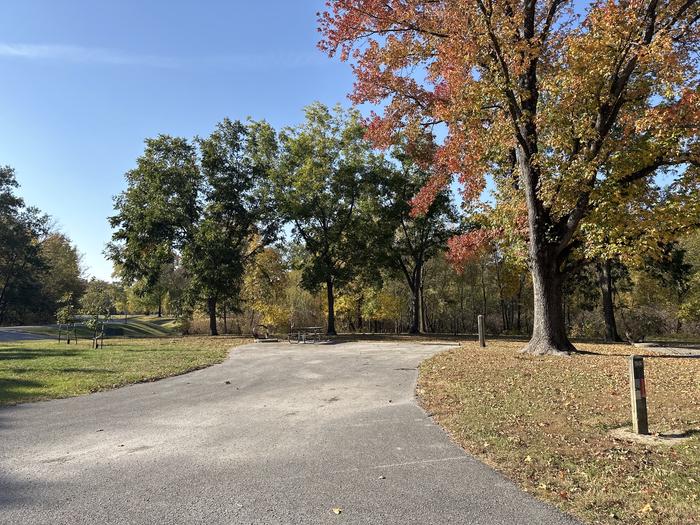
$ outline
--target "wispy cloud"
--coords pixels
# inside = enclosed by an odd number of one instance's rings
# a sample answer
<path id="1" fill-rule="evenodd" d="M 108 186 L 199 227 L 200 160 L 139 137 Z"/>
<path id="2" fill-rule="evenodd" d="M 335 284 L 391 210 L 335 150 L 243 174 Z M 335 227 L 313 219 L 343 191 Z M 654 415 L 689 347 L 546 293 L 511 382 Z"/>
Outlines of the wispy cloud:
<path id="1" fill-rule="evenodd" d="M 118 51 L 102 48 L 92 48 L 69 45 L 53 45 L 19 44 L 0 43 L 0 57 L 14 58 L 32 60 L 39 60 L 116 65 L 135 65 L 166 68 L 180 67 L 180 63 L 176 60 L 170 58 L 148 55 L 134 55 Z"/>
<path id="2" fill-rule="evenodd" d="M 266 53 L 246 53 L 209 57 L 199 60 L 198 64 L 205 66 L 230 68 L 235 69 L 261 70 L 276 69 L 294 69 L 298 68 L 319 66 L 329 63 L 328 59 L 320 54 L 320 52 L 304 52 L 300 53 L 290 52 L 270 52 Z"/>
<path id="3" fill-rule="evenodd" d="M 304 52 L 300 53 L 290 52 L 243 53 L 195 58 L 177 58 L 164 56 L 131 54 L 116 50 L 104 48 L 93 48 L 69 45 L 48 45 L 5 43 L 0 43 L 0 58 L 7 58 L 42 61 L 130 66 L 139 66 L 174 69 L 179 68 L 199 68 L 197 67 L 255 70 L 284 69 L 292 69 L 317 66 L 329 63 L 319 52 Z"/>

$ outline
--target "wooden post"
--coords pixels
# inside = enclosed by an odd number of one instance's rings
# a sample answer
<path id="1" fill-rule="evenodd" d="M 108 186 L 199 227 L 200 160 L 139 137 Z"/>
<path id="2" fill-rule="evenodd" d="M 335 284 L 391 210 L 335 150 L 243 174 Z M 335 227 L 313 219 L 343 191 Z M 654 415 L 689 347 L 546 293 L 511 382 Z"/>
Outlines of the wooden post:
<path id="1" fill-rule="evenodd" d="M 641 356 L 631 355 L 629 359 L 630 386 L 632 410 L 632 420 L 633 432 L 639 434 L 648 434 L 648 424 L 645 383 L 643 358 Z"/>
<path id="2" fill-rule="evenodd" d="M 480 347 L 485 347 L 486 345 L 485 339 L 484 316 L 482 315 L 478 315 L 478 327 L 479 343 Z"/>

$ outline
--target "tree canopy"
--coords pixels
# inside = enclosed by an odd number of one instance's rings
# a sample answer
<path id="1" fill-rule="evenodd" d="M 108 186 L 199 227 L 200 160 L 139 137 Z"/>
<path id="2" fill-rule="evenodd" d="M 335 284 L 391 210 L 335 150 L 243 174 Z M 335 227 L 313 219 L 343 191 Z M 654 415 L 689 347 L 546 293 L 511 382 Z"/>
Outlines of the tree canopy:
<path id="1" fill-rule="evenodd" d="M 162 280 L 164 268 L 177 262 L 184 270 L 187 277 L 188 304 L 205 304 L 210 316 L 210 334 L 217 335 L 217 304 L 221 301 L 238 297 L 245 263 L 275 232 L 267 220 L 260 199 L 259 140 L 262 134 L 250 131 L 257 125 L 224 119 L 209 137 L 193 141 L 164 135 L 147 140 L 144 153 L 137 161 L 137 167 L 126 174 L 128 188 L 115 199 L 116 214 L 109 221 L 115 229 L 113 241 L 108 247 L 108 256 L 119 265 L 121 277 L 127 282 L 142 281 L 144 294 L 154 290 Z"/>
<path id="2" fill-rule="evenodd" d="M 382 115 L 374 114 L 368 130 L 377 145 L 391 145 L 399 132 L 414 138 L 416 157 L 432 167 L 433 177 L 413 203 L 417 213 L 423 212 L 454 173 L 460 177 L 466 202 L 478 201 L 487 175 L 497 169 L 508 176 L 524 215 L 535 300 L 534 332 L 528 350 L 539 353 L 559 353 L 574 350 L 566 335 L 562 307 L 562 287 L 572 253 L 597 241 L 606 216 L 614 221 L 631 204 L 653 191 L 660 171 L 672 178 L 672 207 L 690 205 L 690 221 L 697 223 L 699 102 L 697 65 L 699 4 L 684 0 L 599 1 L 591 4 L 581 16 L 568 0 L 534 0 L 518 4 L 496 0 L 422 1 L 331 0 L 327 11 L 320 15 L 323 50 L 354 61 L 356 83 L 352 98 L 355 102 L 385 103 Z M 484 234 L 473 232 L 453 243 L 472 248 Z M 435 128 L 443 125 L 448 130 L 444 142 L 435 140 Z M 688 215 L 674 215 L 673 220 L 688 220 Z M 521 223 L 517 216 L 512 217 L 513 227 Z"/>
<path id="3" fill-rule="evenodd" d="M 29 206 L 15 193 L 19 186 L 13 168 L 0 166 L 0 323 L 27 324 L 52 321 L 64 295 L 69 293 L 78 298 L 82 293 L 84 285 L 80 257 L 75 247 L 67 236 L 55 230 L 51 218 L 35 207 Z"/>
<path id="4" fill-rule="evenodd" d="M 279 158 L 269 175 L 270 190 L 277 211 L 283 221 L 291 223 L 294 236 L 304 246 L 307 256 L 302 259 L 302 284 L 311 291 L 321 285 L 326 286 L 328 311 L 327 334 L 335 334 L 334 287 L 349 280 L 357 269 L 358 259 L 368 252 L 362 249 L 362 243 L 371 228 L 371 217 L 363 212 L 371 180 L 383 167 L 383 159 L 374 152 L 372 146 L 364 137 L 364 128 L 358 111 L 336 108 L 332 111 L 324 105 L 317 103 L 305 108 L 306 121 L 300 126 L 283 130 L 279 135 Z"/>

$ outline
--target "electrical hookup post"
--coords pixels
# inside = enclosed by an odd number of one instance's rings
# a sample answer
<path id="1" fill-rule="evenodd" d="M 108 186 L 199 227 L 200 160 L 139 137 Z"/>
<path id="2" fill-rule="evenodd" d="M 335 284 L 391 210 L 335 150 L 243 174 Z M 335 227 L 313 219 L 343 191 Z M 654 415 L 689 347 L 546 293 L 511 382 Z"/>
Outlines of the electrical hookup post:
<path id="1" fill-rule="evenodd" d="M 645 379 L 644 374 L 644 364 L 642 356 L 630 355 L 629 360 L 630 388 L 631 393 L 632 415 L 632 431 L 637 434 L 649 434 L 648 426 Z"/>

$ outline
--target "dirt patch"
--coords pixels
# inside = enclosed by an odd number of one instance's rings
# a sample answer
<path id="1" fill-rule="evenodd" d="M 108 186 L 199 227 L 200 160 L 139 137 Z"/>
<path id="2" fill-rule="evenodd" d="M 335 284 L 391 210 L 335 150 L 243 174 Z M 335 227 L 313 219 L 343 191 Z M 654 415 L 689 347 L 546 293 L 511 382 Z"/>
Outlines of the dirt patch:
<path id="1" fill-rule="evenodd" d="M 688 442 L 696 431 L 673 431 L 662 433 L 645 435 L 634 433 L 630 428 L 620 428 L 618 429 L 613 429 L 610 433 L 613 438 L 646 445 L 655 446 L 673 446 L 683 444 Z"/>

